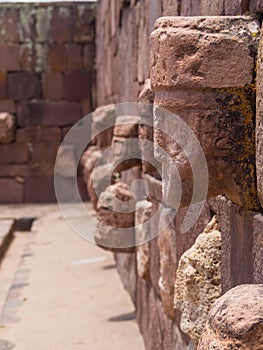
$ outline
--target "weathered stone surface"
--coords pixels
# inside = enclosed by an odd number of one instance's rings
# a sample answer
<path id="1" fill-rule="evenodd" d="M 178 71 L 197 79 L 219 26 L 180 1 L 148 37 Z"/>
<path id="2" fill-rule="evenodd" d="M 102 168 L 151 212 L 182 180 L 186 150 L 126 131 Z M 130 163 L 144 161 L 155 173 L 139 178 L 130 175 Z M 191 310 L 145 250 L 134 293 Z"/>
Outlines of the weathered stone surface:
<path id="1" fill-rule="evenodd" d="M 92 205 L 96 211 L 97 207 L 98 198 L 103 191 L 107 188 L 109 183 L 112 183 L 111 178 L 112 180 L 112 165 L 110 164 L 104 164 L 106 165 L 101 165 L 97 167 L 96 166 L 96 171 L 93 170 L 89 177 L 87 185 L 87 191 L 89 195 Z M 96 176 L 93 175 L 96 174 Z"/>
<path id="2" fill-rule="evenodd" d="M 245 350 L 253 349 L 254 350 L 261 350 L 263 342 L 263 306 L 262 302 L 263 284 L 257 285 L 241 285 L 229 291 L 216 301 L 209 315 L 205 330 L 198 345 L 198 350 L 207 350 L 211 349 L 216 350 L 229 349 L 236 350 L 240 349 Z"/>
<path id="3" fill-rule="evenodd" d="M 223 196 L 219 196 L 214 199 L 210 199 L 209 203 L 212 211 L 216 213 L 222 234 L 222 244 L 221 267 L 221 282 L 222 292 L 224 293 L 236 286 L 242 284 L 253 283 L 253 235 L 254 237 L 253 218 L 255 213 L 243 210 Z"/>
<path id="4" fill-rule="evenodd" d="M 55 170 L 57 174 L 58 174 L 62 177 L 67 177 L 72 178 L 77 176 L 77 167 L 74 146 L 68 146 L 62 145 L 59 149 L 57 156 L 56 162 L 56 166 Z"/>
<path id="5" fill-rule="evenodd" d="M 253 102 L 254 80 L 253 73 L 257 48 L 259 28 L 257 21 L 244 17 L 205 17 L 171 18 L 158 19 L 152 36 L 151 79 L 152 87 L 155 92 L 155 127 L 154 140 L 157 146 L 161 147 L 165 152 L 156 153 L 156 158 L 163 164 L 163 180 L 164 200 L 170 207 L 188 206 L 192 197 L 193 175 L 200 179 L 199 188 L 204 181 L 204 173 L 206 165 L 201 166 L 202 150 L 206 158 L 209 176 L 208 187 L 208 198 L 224 193 L 234 202 L 248 209 L 257 209 L 259 205 L 256 192 L 254 165 L 254 117 Z M 181 179 L 182 203 L 176 197 L 177 189 L 175 183 L 179 170 Z M 191 137 L 184 137 L 186 126 L 193 133 Z M 194 134 L 200 145 L 200 150 L 195 144 Z M 197 169 L 192 169 L 193 163 Z M 240 62 L 241 55 L 244 62 Z M 163 107 L 165 111 L 158 108 Z"/>
<path id="6" fill-rule="evenodd" d="M 176 275 L 177 263 L 177 253 L 178 249 L 176 247 L 176 232 L 175 227 L 173 222 L 174 221 L 170 222 L 170 218 L 174 215 L 174 211 L 168 208 L 167 209 L 163 209 L 160 218 L 159 229 L 161 232 L 158 238 L 158 244 L 160 252 L 160 278 L 159 283 L 163 307 L 166 314 L 169 318 L 174 319 L 175 315 L 174 310 L 174 287 Z"/>
<path id="7" fill-rule="evenodd" d="M 257 12 L 262 13 L 263 11 L 263 1 L 261 0 L 250 0 L 250 4 L 249 2 L 250 8 L 250 12 L 254 13 Z"/>
<path id="8" fill-rule="evenodd" d="M 89 179 L 90 176 L 96 164 L 97 160 L 101 157 L 102 153 L 102 151 L 96 146 L 91 146 L 85 151 L 81 158 L 82 172 L 83 178 L 85 183 L 88 183 Z"/>
<path id="9" fill-rule="evenodd" d="M 138 127 L 140 119 L 139 117 L 127 116 L 122 117 L 118 117 L 116 120 L 116 124 L 114 128 L 114 134 L 112 142 L 113 154 L 113 164 L 116 172 L 120 172 L 131 168 L 135 166 L 141 166 L 141 154 L 139 146 L 138 131 Z"/>
<path id="10" fill-rule="evenodd" d="M 220 267 L 221 257 L 221 234 L 217 229 L 217 224 L 215 216 L 208 225 L 203 233 L 199 235 L 194 245 L 187 251 L 181 257 L 176 275 L 174 298 L 174 306 L 182 311 L 181 322 L 181 329 L 192 338 L 193 342 L 197 343 L 202 333 L 211 307 L 215 301 L 220 296 L 221 290 L 221 271 Z"/>
<path id="11" fill-rule="evenodd" d="M 256 98 L 257 102 L 256 123 L 256 159 L 257 177 L 257 181 L 258 195 L 262 207 L 263 205 L 263 156 L 262 158 L 263 152 L 263 140 L 262 136 L 263 130 L 263 32 L 262 30 L 259 46 L 258 56 L 257 77 L 257 94 Z"/>
<path id="12" fill-rule="evenodd" d="M 259 283 L 263 284 L 263 216 L 260 214 L 258 214 L 254 216 L 253 221 L 253 252 L 253 283 Z"/>
<path id="13" fill-rule="evenodd" d="M 100 194 L 98 203 L 97 204 L 97 217 L 98 221 L 97 230 L 95 234 L 95 241 L 100 246 L 113 251 L 122 251 L 120 250 L 129 251 L 134 250 L 135 244 L 134 224 L 135 222 L 135 203 L 133 199 L 133 195 L 128 185 L 120 182 L 108 187 L 105 191 Z"/>
<path id="14" fill-rule="evenodd" d="M 150 252 L 149 245 L 148 241 L 150 236 L 150 225 L 142 225 L 148 222 L 151 217 L 152 211 L 152 202 L 144 200 L 146 201 L 141 201 L 136 203 L 135 223 L 136 245 L 137 270 L 138 276 L 142 278 L 149 279 L 150 277 Z"/>
<path id="15" fill-rule="evenodd" d="M 106 105 L 108 106 L 103 106 L 96 109 L 92 114 L 92 121 L 91 138 L 95 140 L 96 145 L 100 148 L 104 148 L 105 147 L 110 146 L 112 139 L 113 134 L 113 130 L 116 118 L 115 108 L 114 105 Z"/>
<path id="16" fill-rule="evenodd" d="M 15 120 L 14 116 L 6 112 L 2 112 L 1 114 L 0 112 L 0 143 L 9 143 L 13 141 L 14 140 L 15 132 Z"/>

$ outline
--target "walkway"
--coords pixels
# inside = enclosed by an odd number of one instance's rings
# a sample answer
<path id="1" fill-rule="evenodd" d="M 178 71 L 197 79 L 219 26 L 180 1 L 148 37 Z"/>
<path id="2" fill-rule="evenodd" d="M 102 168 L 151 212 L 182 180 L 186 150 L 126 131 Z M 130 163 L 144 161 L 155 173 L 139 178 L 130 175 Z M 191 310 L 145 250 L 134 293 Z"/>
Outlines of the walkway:
<path id="1" fill-rule="evenodd" d="M 123 288 L 116 271 L 112 254 L 104 251 L 78 237 L 67 225 L 61 217 L 56 205 L 30 206 L 0 206 L 0 217 L 11 217 L 36 216 L 40 219 L 34 223 L 31 233 L 16 232 L 14 240 L 1 266 L 0 273 L 0 350 L 85 350 L 109 350 L 113 349 L 138 350 L 144 350 L 143 342 L 134 319 L 117 322 L 109 319 L 116 317 L 120 319 L 130 318 L 124 316 L 133 312 L 133 306 L 128 295 Z"/>

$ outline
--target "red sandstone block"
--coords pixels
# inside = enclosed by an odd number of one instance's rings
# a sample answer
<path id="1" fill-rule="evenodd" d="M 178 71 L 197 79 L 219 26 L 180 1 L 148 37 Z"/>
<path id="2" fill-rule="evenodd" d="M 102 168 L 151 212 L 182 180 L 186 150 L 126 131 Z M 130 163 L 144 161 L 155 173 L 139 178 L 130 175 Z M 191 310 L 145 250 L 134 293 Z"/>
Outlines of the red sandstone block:
<path id="1" fill-rule="evenodd" d="M 53 8 L 52 13 L 50 24 L 49 39 L 58 42 L 68 42 L 72 40 L 73 34 L 74 19 L 71 11 L 72 10 L 63 8 L 63 12 L 61 8 Z"/>
<path id="2" fill-rule="evenodd" d="M 0 178 L 13 177 L 18 177 L 39 176 L 52 176 L 54 173 L 54 165 L 52 164 L 47 164 L 43 163 L 39 164 L 34 163 L 36 164 L 27 164 L 19 165 L 15 164 L 9 165 L 4 164 L 6 165 L 0 167 Z"/>
<path id="3" fill-rule="evenodd" d="M 16 142 L 19 143 L 35 142 L 48 141 L 52 141 L 57 143 L 61 142 L 61 129 L 58 127 L 49 127 L 45 128 L 41 126 L 29 126 L 19 129 L 17 129 L 16 134 Z"/>
<path id="4" fill-rule="evenodd" d="M 88 71 L 90 71 L 94 69 L 95 59 L 95 48 L 93 43 L 89 43 L 84 46 L 84 68 Z"/>
<path id="5" fill-rule="evenodd" d="M 11 114 L 15 113 L 15 105 L 14 101 L 10 100 L 3 100 L 5 101 L 0 101 L 0 113 L 3 112 L 9 112 Z"/>
<path id="6" fill-rule="evenodd" d="M 92 111 L 92 106 L 91 99 L 86 99 L 88 100 L 84 100 L 82 103 L 82 112 L 83 116 L 86 116 L 90 114 L 91 112 L 92 114 L 93 109 Z"/>
<path id="7" fill-rule="evenodd" d="M 42 203 L 55 202 L 56 200 L 54 186 L 54 181 L 53 176 L 42 176 L 40 177 L 29 177 L 25 178 L 25 201 L 28 202 Z"/>
<path id="8" fill-rule="evenodd" d="M 78 13 L 75 25 L 74 26 L 74 31 L 73 40 L 76 42 L 92 42 L 94 39 L 94 24 L 93 26 L 94 20 L 94 15 L 93 10 L 86 8 L 85 8 L 83 12 L 81 9 L 78 9 Z"/>
<path id="9" fill-rule="evenodd" d="M 15 103 L 11 100 L 3 100 L 5 101 L 0 101 L 0 113 L 3 112 L 9 112 L 11 114 L 15 113 Z"/>
<path id="10" fill-rule="evenodd" d="M 47 148 L 47 143 L 41 142 L 43 143 L 37 143 L 32 145 L 31 155 L 30 160 L 31 163 L 45 163 L 54 164 L 59 146 L 60 145 L 59 143 L 55 143 L 49 142 L 48 146 Z"/>
<path id="11" fill-rule="evenodd" d="M 47 56 L 47 60 L 49 68 L 54 71 L 63 71 L 67 69 L 68 62 L 67 55 L 67 49 L 65 45 L 57 44 L 59 45 L 54 45 L 49 48 Z"/>
<path id="12" fill-rule="evenodd" d="M 82 48 L 81 45 L 77 44 L 69 44 L 67 48 L 67 58 L 68 70 L 78 70 L 83 68 L 82 57 L 82 51 L 81 53 Z"/>
<path id="13" fill-rule="evenodd" d="M 59 100 L 63 99 L 63 76 L 61 72 L 53 72 L 51 73 L 44 73 L 43 76 L 43 90 L 44 98 L 46 99 L 55 100 Z"/>
<path id="14" fill-rule="evenodd" d="M 10 44 L 8 45 L 0 44 L 0 71 L 16 71 L 20 70 L 20 48 L 18 44 Z"/>
<path id="15" fill-rule="evenodd" d="M 40 85 L 40 81 L 37 74 L 32 72 L 21 72 L 17 73 L 9 73 L 8 76 L 8 94 L 10 98 L 10 99 L 18 101 L 20 100 L 24 100 L 41 97 L 40 96 L 41 89 Z"/>
<path id="16" fill-rule="evenodd" d="M 250 12 L 254 13 L 257 12 L 261 12 L 262 14 L 263 10 L 263 0 L 251 0 L 250 3 Z"/>
<path id="17" fill-rule="evenodd" d="M 0 164 L 21 164 L 26 163 L 29 159 L 29 150 L 27 145 L 25 144 L 16 144 L 12 144 L 4 145 L 0 145 Z"/>
<path id="18" fill-rule="evenodd" d="M 0 39 L 4 42 L 18 42 L 19 38 L 18 34 L 19 32 L 18 28 L 19 20 L 19 10 L 17 9 L 8 9 L 1 14 L 2 20 L 1 26 Z"/>
<path id="19" fill-rule="evenodd" d="M 21 184 L 12 179 L 0 179 L 0 203 L 19 203 L 23 202 L 24 196 L 24 188 L 23 184 Z"/>
<path id="20" fill-rule="evenodd" d="M 91 94 L 92 84 L 92 74 L 88 72 L 78 71 L 74 72 L 70 72 L 65 74 L 64 87 L 65 94 L 65 98 L 68 100 L 73 100 L 80 101 L 89 98 Z"/>
<path id="21" fill-rule="evenodd" d="M 7 84 L 6 73 L 2 72 L 0 72 L 0 99 L 6 99 L 7 95 Z"/>
<path id="22" fill-rule="evenodd" d="M 81 104 L 74 102 L 63 101 L 57 102 L 47 102 L 39 101 L 37 102 L 23 102 L 18 105 L 17 112 L 17 122 L 18 126 L 25 126 L 29 124 L 34 125 L 57 126 L 63 126 L 72 125 L 82 118 L 81 108 Z"/>
<path id="23" fill-rule="evenodd" d="M 249 9 L 249 2 L 246 0 L 225 0 L 224 6 L 225 10 L 225 15 L 241 15 L 248 11 Z"/>

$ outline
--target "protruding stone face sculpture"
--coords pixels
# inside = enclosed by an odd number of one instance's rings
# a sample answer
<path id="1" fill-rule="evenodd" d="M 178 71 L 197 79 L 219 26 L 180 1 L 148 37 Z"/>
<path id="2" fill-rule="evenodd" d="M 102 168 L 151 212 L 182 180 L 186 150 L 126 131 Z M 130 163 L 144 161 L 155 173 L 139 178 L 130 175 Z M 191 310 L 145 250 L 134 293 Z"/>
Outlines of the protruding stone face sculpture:
<path id="1" fill-rule="evenodd" d="M 7 112 L 2 112 L 4 113 L 0 113 L 0 144 L 3 143 L 9 143 L 13 141 L 15 136 L 15 117 Z"/>
<path id="2" fill-rule="evenodd" d="M 160 131 L 155 131 L 155 142 L 165 149 L 169 156 L 156 153 L 156 157 L 162 162 L 163 166 L 164 189 L 170 189 L 164 194 L 164 201 L 173 208 L 179 205 L 174 199 L 174 179 L 179 171 L 182 183 L 182 207 L 190 204 L 193 176 L 189 160 L 189 155 L 197 164 L 199 155 L 191 143 L 191 139 L 183 140 L 183 148 L 178 142 L 178 122 L 171 117 L 167 122 L 167 114 L 176 115 L 191 128 L 205 155 L 208 167 L 209 179 L 208 198 L 221 194 L 228 196 L 232 201 L 247 209 L 256 209 L 258 206 L 256 190 L 254 165 L 255 159 L 254 121 L 254 73 L 258 42 L 259 28 L 257 21 L 244 17 L 167 17 L 157 21 L 156 28 L 152 35 L 151 74 L 152 89 L 155 93 L 155 127 L 167 131 L 171 137 Z M 163 114 L 159 107 L 165 108 L 167 112 Z"/>
<path id="3" fill-rule="evenodd" d="M 241 285 L 229 291 L 215 302 L 215 304 L 210 312 L 204 333 L 203 333 L 198 346 L 198 350 L 221 350 L 225 349 L 238 350 L 261 350 L 263 347 L 263 304 L 262 300 L 263 292 L 263 284 L 256 285 Z"/>
<path id="4" fill-rule="evenodd" d="M 141 153 L 139 148 L 138 137 L 138 128 L 140 120 L 140 117 L 132 116 L 117 117 L 116 124 L 114 130 L 114 136 L 112 141 L 113 155 L 113 163 L 116 172 L 120 172 L 131 168 L 135 166 L 141 166 Z"/>

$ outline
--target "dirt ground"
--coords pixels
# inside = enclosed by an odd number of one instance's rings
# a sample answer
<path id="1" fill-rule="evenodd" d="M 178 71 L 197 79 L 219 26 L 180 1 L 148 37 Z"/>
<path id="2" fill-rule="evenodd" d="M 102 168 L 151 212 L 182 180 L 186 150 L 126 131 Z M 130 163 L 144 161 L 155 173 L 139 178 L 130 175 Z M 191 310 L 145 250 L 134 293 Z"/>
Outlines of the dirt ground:
<path id="1" fill-rule="evenodd" d="M 117 274 L 112 254 L 104 251 L 81 238 L 71 230 L 62 217 L 56 205 L 30 205 L 16 206 L 0 206 L 0 217 L 16 217 L 35 216 L 39 218 L 34 224 L 31 232 L 16 232 L 14 240 L 1 266 L 0 273 L 0 350 L 76 350 L 109 350 L 113 349 L 144 350 L 143 342 L 133 315 L 134 308 L 128 295 L 124 290 Z M 88 229 L 93 230 L 94 226 L 91 222 Z"/>

